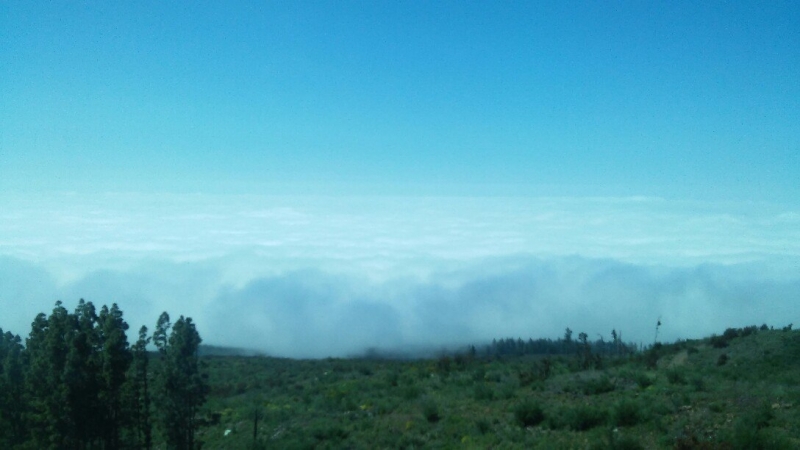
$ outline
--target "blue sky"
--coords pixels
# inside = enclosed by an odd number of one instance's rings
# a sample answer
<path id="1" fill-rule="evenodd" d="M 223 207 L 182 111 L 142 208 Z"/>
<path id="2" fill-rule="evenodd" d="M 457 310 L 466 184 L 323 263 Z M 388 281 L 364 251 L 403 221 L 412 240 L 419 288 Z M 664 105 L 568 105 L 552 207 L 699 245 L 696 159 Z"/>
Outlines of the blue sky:
<path id="1" fill-rule="evenodd" d="M 36 312 L 49 310 L 55 300 L 119 301 L 134 326 L 154 321 L 162 309 L 193 315 L 213 343 L 256 347 L 286 356 L 346 355 L 374 342 L 387 346 L 447 344 L 506 335 L 559 335 L 565 326 L 603 334 L 624 323 L 631 339 L 649 339 L 653 319 L 663 315 L 665 338 L 698 336 L 753 321 L 779 321 L 789 317 L 798 301 L 800 251 L 800 8 L 795 2 L 298 2 L 3 2 L 0 6 L 0 308 L 5 326 L 23 334 Z M 226 322 L 225 304 L 250 309 L 252 322 L 230 335 L 218 332 Z M 307 324 L 302 337 L 286 324 Z M 343 338 L 340 329 L 358 330 Z"/>
<path id="2" fill-rule="evenodd" d="M 392 192 L 423 186 L 423 192 L 473 193 L 501 185 L 509 193 L 643 195 L 792 200 L 799 194 L 795 180 L 800 164 L 800 11 L 795 3 L 596 2 L 211 2 L 188 5 L 177 2 L 46 2 L 13 2 L 2 5 L 1 102 L 2 188 L 17 190 L 270 192 L 280 190 L 327 192 L 332 186 L 352 192 L 372 191 L 377 184 Z"/>

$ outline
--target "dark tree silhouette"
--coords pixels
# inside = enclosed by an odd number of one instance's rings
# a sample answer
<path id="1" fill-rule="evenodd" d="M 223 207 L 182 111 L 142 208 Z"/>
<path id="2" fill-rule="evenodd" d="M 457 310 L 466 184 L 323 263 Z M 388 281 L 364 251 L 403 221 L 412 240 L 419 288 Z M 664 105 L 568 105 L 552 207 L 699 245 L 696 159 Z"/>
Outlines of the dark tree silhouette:
<path id="1" fill-rule="evenodd" d="M 23 347 L 21 337 L 0 330 L 0 448 L 73 449 L 92 449 L 153 448 L 150 368 L 148 328 L 142 327 L 133 349 L 129 344 L 126 333 L 128 326 L 118 305 L 103 306 L 98 315 L 94 305 L 81 299 L 73 313 L 69 313 L 59 300 L 49 316 L 38 313 Z M 208 387 L 197 354 L 201 340 L 192 319 L 181 317 L 172 327 L 165 312 L 160 318 L 153 339 L 162 356 L 155 385 L 158 389 L 160 422 L 163 439 L 169 448 L 190 449 L 195 447 L 196 416 L 207 395 Z"/>
<path id="2" fill-rule="evenodd" d="M 201 339 L 191 318 L 180 317 L 173 326 L 167 340 L 166 333 L 170 327 L 168 313 L 163 313 L 159 319 L 153 339 L 159 349 L 161 360 L 157 382 L 157 407 L 160 427 L 169 448 L 180 450 L 189 450 L 195 447 L 194 435 L 197 428 L 196 416 L 200 406 L 204 403 L 209 389 L 206 381 L 200 370 L 198 351 Z"/>

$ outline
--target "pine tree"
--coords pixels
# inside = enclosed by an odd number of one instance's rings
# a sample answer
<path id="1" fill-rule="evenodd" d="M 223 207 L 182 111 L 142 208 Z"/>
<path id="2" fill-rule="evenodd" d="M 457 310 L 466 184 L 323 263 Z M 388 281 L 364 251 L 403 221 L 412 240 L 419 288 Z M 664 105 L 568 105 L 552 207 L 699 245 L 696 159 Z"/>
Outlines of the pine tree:
<path id="1" fill-rule="evenodd" d="M 195 449 L 194 435 L 197 428 L 196 417 L 200 408 L 205 401 L 208 391 L 208 385 L 200 369 L 198 351 L 201 339 L 191 318 L 180 317 L 173 326 L 168 339 L 166 339 L 166 332 L 169 328 L 169 316 L 164 312 L 159 319 L 153 339 L 161 355 L 157 388 L 157 395 L 160 426 L 169 448 L 181 450 Z"/>
<path id="2" fill-rule="evenodd" d="M 123 315 L 117 304 L 113 304 L 110 310 L 104 305 L 98 320 L 101 331 L 102 347 L 99 357 L 100 363 L 99 398 L 102 409 L 103 437 L 104 447 L 108 449 L 119 448 L 121 444 L 120 437 L 122 429 L 126 421 L 125 411 L 122 407 L 122 387 L 126 380 L 126 374 L 131 363 L 132 357 L 126 335 L 128 325 L 123 319 Z"/>
<path id="3" fill-rule="evenodd" d="M 69 324 L 71 328 L 64 337 L 68 351 L 64 369 L 63 381 L 65 385 L 72 429 L 71 433 L 75 447 L 82 448 L 98 440 L 102 429 L 108 424 L 103 420 L 101 399 L 102 387 L 100 380 L 100 363 L 98 351 L 103 339 L 97 327 L 98 319 L 94 305 L 81 299 L 78 304 L 74 314 L 70 316 Z"/>
<path id="4" fill-rule="evenodd" d="M 74 314 L 69 314 L 59 301 L 48 319 L 42 313 L 33 321 L 31 334 L 26 343 L 29 361 L 26 373 L 26 394 L 30 401 L 29 426 L 37 448 L 121 448 L 120 434 L 126 420 L 121 398 L 121 390 L 131 358 L 125 332 L 128 326 L 122 318 L 122 311 L 114 304 L 110 310 L 104 306 L 99 317 L 93 304 L 80 299 Z"/>
<path id="5" fill-rule="evenodd" d="M 38 314 L 23 347 L 21 337 L 0 331 L 0 448 L 75 449 L 91 449 L 152 448 L 151 387 L 156 394 L 158 422 L 168 449 L 195 449 L 196 416 L 208 393 L 208 385 L 202 372 L 198 352 L 201 339 L 192 320 L 181 316 L 173 327 L 166 312 L 160 316 L 152 339 L 162 356 L 156 367 L 157 376 L 151 384 L 148 329 L 142 326 L 135 345 L 130 347 L 126 334 L 128 327 L 118 306 L 102 307 L 98 316 L 93 304 L 82 299 L 71 315 L 59 300 L 49 316 Z"/>
<path id="6" fill-rule="evenodd" d="M 26 377 L 26 394 L 30 399 L 30 431 L 37 449 L 57 449 L 74 447 L 75 428 L 72 421 L 68 392 L 64 377 L 66 363 L 69 350 L 67 340 L 73 329 L 70 315 L 59 300 L 49 317 L 41 313 L 35 318 L 26 346 L 30 358 Z"/>
<path id="7" fill-rule="evenodd" d="M 20 337 L 9 332 L 4 333 L 0 328 L 0 448 L 11 448 L 26 441 L 26 426 L 24 421 L 26 410 L 26 405 L 24 395 L 24 384 L 23 369 L 25 356 L 25 350 L 21 343 Z"/>
<path id="8" fill-rule="evenodd" d="M 149 357 L 147 351 L 147 346 L 150 341 L 147 326 L 142 326 L 139 331 L 139 337 L 132 349 L 132 362 L 129 369 L 127 380 L 127 398 L 130 421 L 130 436 L 128 440 L 131 447 L 150 450 L 152 446 L 152 438 L 151 413 L 149 385 Z"/>

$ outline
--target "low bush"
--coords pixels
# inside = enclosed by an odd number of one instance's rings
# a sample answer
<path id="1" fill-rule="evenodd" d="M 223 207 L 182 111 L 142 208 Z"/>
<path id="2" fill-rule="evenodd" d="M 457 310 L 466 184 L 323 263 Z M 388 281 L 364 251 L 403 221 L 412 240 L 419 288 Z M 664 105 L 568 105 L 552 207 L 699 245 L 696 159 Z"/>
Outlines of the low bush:
<path id="1" fill-rule="evenodd" d="M 564 408 L 548 416 L 548 426 L 553 429 L 560 429 L 567 428 L 576 431 L 585 431 L 607 423 L 608 416 L 607 411 L 591 405 L 580 405 L 570 408 Z"/>
<path id="2" fill-rule="evenodd" d="M 499 396 L 504 399 L 509 400 L 513 399 L 516 395 L 519 386 L 517 382 L 511 380 L 507 380 L 501 384 L 499 391 Z"/>
<path id="3" fill-rule="evenodd" d="M 722 337 L 728 341 L 729 341 L 740 336 L 740 330 L 735 328 L 727 328 L 724 332 Z"/>
<path id="4" fill-rule="evenodd" d="M 639 371 L 632 374 L 632 378 L 638 385 L 641 389 L 645 389 L 653 384 L 654 380 L 646 373 L 642 371 Z"/>
<path id="5" fill-rule="evenodd" d="M 474 396 L 475 400 L 480 401 L 491 401 L 494 396 L 494 391 L 490 387 L 485 384 L 481 382 L 476 385 L 474 389 Z"/>
<path id="6" fill-rule="evenodd" d="M 481 418 L 476 420 L 475 424 L 478 431 L 481 435 L 488 433 L 491 429 L 491 425 L 489 421 L 485 419 Z"/>
<path id="7" fill-rule="evenodd" d="M 593 444 L 590 448 L 592 450 L 643 450 L 645 447 L 639 443 L 636 439 L 628 436 L 620 436 L 617 430 L 610 428 L 608 430 L 606 441 L 599 441 Z"/>
<path id="8" fill-rule="evenodd" d="M 596 395 L 610 392 L 614 391 L 615 387 L 614 383 L 610 379 L 610 378 L 605 375 L 601 377 L 596 379 L 591 379 L 584 382 L 581 387 L 582 392 L 586 395 Z"/>
<path id="9" fill-rule="evenodd" d="M 545 418 L 542 408 L 536 403 L 530 400 L 526 400 L 517 404 L 514 410 L 514 415 L 517 423 L 523 428 L 539 425 Z"/>
<path id="10" fill-rule="evenodd" d="M 312 429 L 310 434 L 318 441 L 339 442 L 347 438 L 348 434 L 347 430 L 337 425 L 321 425 Z"/>
<path id="11" fill-rule="evenodd" d="M 411 385 L 409 386 L 405 386 L 402 390 L 402 395 L 405 400 L 413 400 L 417 398 L 422 394 L 422 390 L 419 386 L 415 385 Z"/>
<path id="12" fill-rule="evenodd" d="M 782 435 L 779 431 L 768 428 L 770 423 L 774 419 L 774 414 L 769 404 L 765 402 L 748 413 L 740 417 L 735 423 L 732 431 L 725 440 L 728 448 L 739 449 L 777 449 L 775 450 L 795 448 L 791 442 Z"/>
<path id="13" fill-rule="evenodd" d="M 666 371 L 666 375 L 669 383 L 678 385 L 682 385 L 686 384 L 686 380 L 684 374 L 678 368 L 672 368 Z"/>
<path id="14" fill-rule="evenodd" d="M 727 339 L 723 336 L 712 335 L 709 340 L 713 348 L 724 348 L 728 347 L 729 343 Z"/>
<path id="15" fill-rule="evenodd" d="M 426 398 L 422 404 L 422 410 L 424 418 L 430 423 L 434 423 L 438 422 L 441 418 L 439 408 L 436 402 L 431 398 Z"/>
<path id="16" fill-rule="evenodd" d="M 707 389 L 704 376 L 697 375 L 691 378 L 691 384 L 695 391 L 698 392 L 705 392 Z"/>
<path id="17" fill-rule="evenodd" d="M 612 412 L 612 423 L 617 426 L 633 426 L 639 423 L 643 418 L 641 407 L 637 401 L 628 399 L 623 399 L 614 405 Z"/>
<path id="18" fill-rule="evenodd" d="M 399 384 L 399 380 L 400 376 L 398 371 L 396 370 L 390 370 L 386 376 L 386 380 L 390 387 L 397 387 Z"/>
<path id="19" fill-rule="evenodd" d="M 533 382 L 538 379 L 537 373 L 532 369 L 518 369 L 518 377 L 520 386 L 524 387 L 529 386 Z"/>
<path id="20" fill-rule="evenodd" d="M 746 327 L 745 327 L 741 329 L 740 334 L 741 337 L 745 337 L 758 332 L 758 327 L 754 325 Z"/>
<path id="21" fill-rule="evenodd" d="M 576 431 L 585 431 L 604 424 L 607 422 L 607 412 L 597 407 L 589 405 L 582 405 L 572 409 L 569 414 L 569 427 Z"/>
<path id="22" fill-rule="evenodd" d="M 473 372 L 472 377 L 474 381 L 479 382 L 483 382 L 485 379 L 486 375 L 486 371 L 484 367 L 482 366 L 478 366 Z"/>
<path id="23" fill-rule="evenodd" d="M 659 360 L 661 355 L 660 351 L 663 346 L 659 342 L 652 347 L 646 351 L 642 354 L 641 359 L 647 369 L 656 369 Z"/>
<path id="24" fill-rule="evenodd" d="M 631 437 L 620 437 L 610 443 L 609 450 L 643 450 L 646 448 L 635 439 Z"/>

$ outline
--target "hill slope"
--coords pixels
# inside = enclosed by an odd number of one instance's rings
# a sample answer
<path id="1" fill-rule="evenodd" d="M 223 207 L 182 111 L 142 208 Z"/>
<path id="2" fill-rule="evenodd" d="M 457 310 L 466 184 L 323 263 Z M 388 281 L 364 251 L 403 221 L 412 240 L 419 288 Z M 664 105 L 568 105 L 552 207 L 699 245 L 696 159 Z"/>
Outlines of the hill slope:
<path id="1" fill-rule="evenodd" d="M 470 358 L 462 356 L 410 361 L 343 360 L 335 359 L 307 361 L 257 357 L 207 357 L 212 391 L 207 407 L 209 424 L 200 431 L 207 448 L 277 447 L 282 448 L 656 448 L 800 448 L 800 331 L 758 330 L 754 327 L 742 330 L 728 330 L 721 336 L 657 346 L 637 355 L 616 358 L 593 355 L 591 369 L 583 370 L 586 355 L 555 357 Z M 257 440 L 253 439 L 254 417 L 258 416 Z"/>

